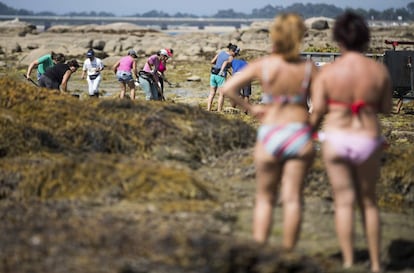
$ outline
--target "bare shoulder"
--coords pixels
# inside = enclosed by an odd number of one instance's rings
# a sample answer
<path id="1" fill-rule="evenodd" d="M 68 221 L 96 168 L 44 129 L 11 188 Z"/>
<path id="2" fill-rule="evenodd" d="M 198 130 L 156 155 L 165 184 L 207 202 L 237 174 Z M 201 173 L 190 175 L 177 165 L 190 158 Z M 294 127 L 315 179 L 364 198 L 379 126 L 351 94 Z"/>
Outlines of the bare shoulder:
<path id="1" fill-rule="evenodd" d="M 250 70 L 253 70 L 258 72 L 261 71 L 266 68 L 266 63 L 267 63 L 269 58 L 266 56 L 264 57 L 260 57 L 249 62 L 247 66 Z"/>
<path id="2" fill-rule="evenodd" d="M 318 78 L 330 77 L 328 76 L 334 74 L 335 74 L 339 66 L 335 63 L 327 63 L 322 66 L 318 67 L 317 68 L 317 74 Z"/>
<path id="3" fill-rule="evenodd" d="M 388 69 L 385 64 L 381 62 L 367 57 L 365 67 L 371 71 L 372 75 L 376 75 L 378 77 L 383 77 L 387 78 L 389 74 Z"/>
<path id="4" fill-rule="evenodd" d="M 269 56 L 261 56 L 263 57 L 259 57 L 249 62 L 249 64 L 254 65 L 260 65 L 265 61 L 269 59 Z"/>

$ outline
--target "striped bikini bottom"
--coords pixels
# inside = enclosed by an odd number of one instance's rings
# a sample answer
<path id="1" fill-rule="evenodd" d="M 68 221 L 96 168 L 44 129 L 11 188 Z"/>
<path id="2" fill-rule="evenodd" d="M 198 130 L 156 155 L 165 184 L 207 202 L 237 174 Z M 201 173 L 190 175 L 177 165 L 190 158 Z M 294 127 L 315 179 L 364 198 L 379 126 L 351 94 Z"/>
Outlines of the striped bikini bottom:
<path id="1" fill-rule="evenodd" d="M 300 123 L 290 123 L 282 125 L 262 125 L 258 128 L 257 139 L 262 142 L 266 150 L 269 154 L 273 155 L 278 158 L 284 159 L 296 156 L 308 142 L 311 138 L 311 129 L 308 124 Z"/>

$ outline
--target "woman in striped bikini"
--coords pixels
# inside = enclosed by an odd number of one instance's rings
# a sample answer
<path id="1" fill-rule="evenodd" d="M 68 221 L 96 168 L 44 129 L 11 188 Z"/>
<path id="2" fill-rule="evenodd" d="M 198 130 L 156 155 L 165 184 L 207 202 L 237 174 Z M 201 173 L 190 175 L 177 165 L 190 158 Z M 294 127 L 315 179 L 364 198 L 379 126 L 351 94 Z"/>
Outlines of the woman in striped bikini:
<path id="1" fill-rule="evenodd" d="M 256 241 L 262 243 L 266 242 L 271 231 L 273 208 L 277 199 L 278 186 L 281 186 L 281 199 L 283 207 L 283 247 L 288 250 L 293 249 L 299 236 L 302 214 L 302 189 L 305 176 L 314 156 L 314 152 L 311 135 L 311 129 L 308 123 L 309 114 L 306 101 L 310 84 L 317 70 L 316 66 L 310 61 L 303 61 L 300 56 L 300 48 L 306 29 L 302 18 L 298 14 L 288 13 L 276 17 L 270 29 L 270 33 L 272 44 L 272 53 L 251 62 L 239 73 L 230 79 L 223 88 L 223 93 L 235 103 L 241 106 L 249 113 L 260 119 L 261 125 L 258 130 L 257 140 L 254 153 L 257 183 L 256 190 L 256 199 L 253 218 L 253 236 Z M 239 90 L 256 79 L 260 82 L 263 92 L 263 100 L 261 105 L 253 105 L 240 98 Z"/>

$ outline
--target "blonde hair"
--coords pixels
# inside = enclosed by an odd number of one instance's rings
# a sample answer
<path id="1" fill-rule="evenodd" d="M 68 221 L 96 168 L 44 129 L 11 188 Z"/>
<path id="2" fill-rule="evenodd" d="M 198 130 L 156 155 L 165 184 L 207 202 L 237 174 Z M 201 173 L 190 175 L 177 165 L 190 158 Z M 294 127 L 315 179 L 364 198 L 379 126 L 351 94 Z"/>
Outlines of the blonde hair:
<path id="1" fill-rule="evenodd" d="M 280 54 L 286 60 L 294 60 L 299 58 L 300 49 L 303 37 L 306 31 L 306 27 L 302 18 L 300 15 L 293 13 L 284 13 L 275 17 L 275 18 L 270 28 L 270 36 L 273 47 L 274 53 Z"/>

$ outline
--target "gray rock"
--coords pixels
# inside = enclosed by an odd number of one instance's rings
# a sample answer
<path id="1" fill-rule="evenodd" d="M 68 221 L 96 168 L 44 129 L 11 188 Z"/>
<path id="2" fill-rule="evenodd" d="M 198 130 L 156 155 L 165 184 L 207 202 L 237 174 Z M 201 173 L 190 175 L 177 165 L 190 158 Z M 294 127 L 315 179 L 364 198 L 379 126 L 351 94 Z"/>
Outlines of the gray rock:
<path id="1" fill-rule="evenodd" d="M 327 21 L 325 20 L 318 20 L 314 21 L 311 25 L 311 27 L 312 29 L 321 30 L 329 29 L 329 25 Z"/>
<path id="2" fill-rule="evenodd" d="M 197 82 L 201 81 L 201 77 L 197 76 L 190 76 L 192 77 L 188 77 L 187 80 L 188 81 L 193 81 Z"/>
<path id="3" fill-rule="evenodd" d="M 11 50 L 12 53 L 18 53 L 22 52 L 22 50 L 21 46 L 17 43 L 15 43 Z"/>
<path id="4" fill-rule="evenodd" d="M 83 48 L 88 49 L 92 47 L 93 40 L 89 38 L 85 39 L 81 39 L 78 41 L 77 42 L 78 46 L 82 47 Z"/>
<path id="5" fill-rule="evenodd" d="M 102 40 L 94 40 L 92 43 L 92 48 L 98 50 L 103 50 L 105 47 L 106 42 Z"/>

